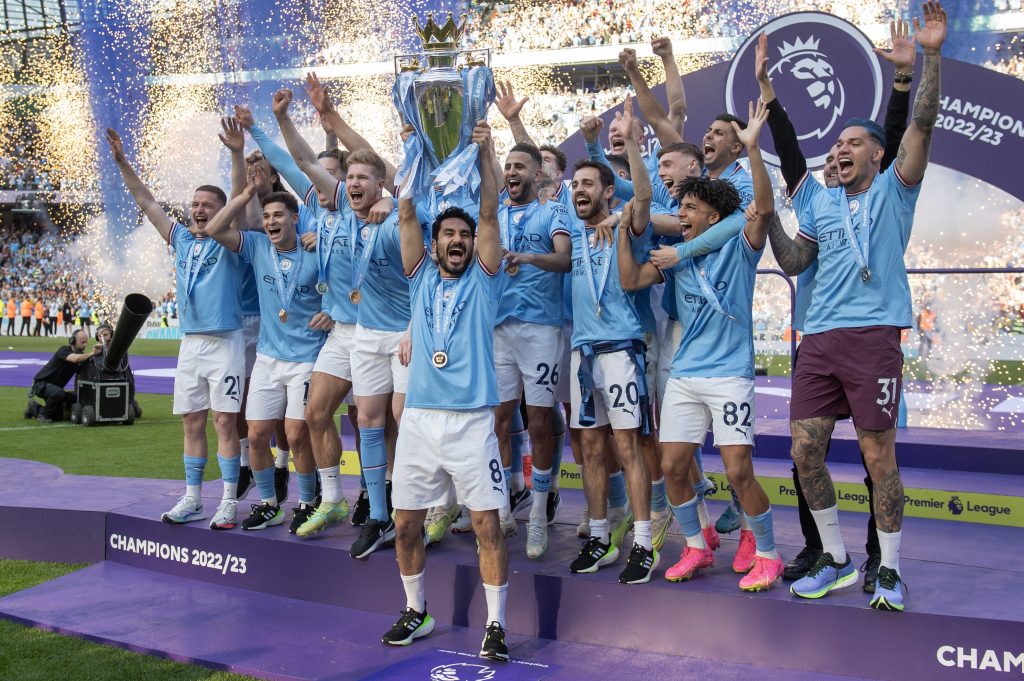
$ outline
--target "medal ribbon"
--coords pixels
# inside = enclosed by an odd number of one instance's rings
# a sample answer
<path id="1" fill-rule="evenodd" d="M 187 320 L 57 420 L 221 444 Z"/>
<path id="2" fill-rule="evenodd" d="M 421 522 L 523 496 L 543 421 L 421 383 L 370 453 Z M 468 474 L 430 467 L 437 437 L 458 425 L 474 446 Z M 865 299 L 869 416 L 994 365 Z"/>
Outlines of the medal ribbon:
<path id="1" fill-rule="evenodd" d="M 333 217 L 330 229 L 327 233 L 326 245 L 326 254 L 322 254 L 324 239 L 324 223 L 318 224 L 318 236 L 316 244 L 316 252 L 318 267 L 318 282 L 327 282 L 327 274 L 329 261 L 332 254 L 333 242 L 341 223 L 341 215 L 336 212 L 326 212 L 327 220 Z"/>
<path id="2" fill-rule="evenodd" d="M 850 202 L 845 190 L 841 190 L 844 204 L 846 209 L 843 216 L 844 230 L 861 272 L 868 270 L 868 263 L 870 242 L 869 227 L 869 190 L 864 195 L 863 204 L 861 208 L 862 216 L 861 222 L 864 239 L 862 245 L 858 240 L 853 224 Z"/>
<path id="3" fill-rule="evenodd" d="M 279 254 L 275 246 L 270 245 L 270 255 L 274 268 L 275 280 L 279 282 L 279 294 L 282 304 L 282 308 L 286 314 L 296 290 L 302 263 L 302 253 L 303 251 L 301 247 L 296 247 L 297 257 L 295 265 L 295 272 L 289 275 L 285 275 L 280 263 Z"/>
<path id="4" fill-rule="evenodd" d="M 587 273 L 587 280 L 595 306 L 595 310 L 600 308 L 600 301 L 607 282 L 611 267 L 612 258 L 610 252 L 612 245 L 605 245 L 601 252 L 605 255 L 602 270 L 599 275 L 599 283 L 595 282 L 592 264 L 592 259 L 586 225 L 581 222 L 579 227 L 582 231 L 582 247 L 583 257 Z"/>
<path id="5" fill-rule="evenodd" d="M 366 227 L 370 229 L 370 233 L 364 245 L 363 252 L 356 262 L 353 270 L 352 281 L 352 289 L 359 290 L 367 272 L 371 254 L 379 231 L 379 225 L 367 224 Z M 353 252 L 353 258 L 355 261 L 355 245 L 358 238 L 358 219 L 352 210 L 349 215 L 350 242 L 350 246 Z"/>
<path id="6" fill-rule="evenodd" d="M 197 239 L 194 244 L 190 249 L 189 258 L 186 264 L 186 304 L 190 298 L 191 293 L 198 279 L 202 264 L 211 250 L 215 242 L 208 237 L 202 240 Z M 203 243 L 197 253 L 195 247 L 201 243 Z"/>
<path id="7" fill-rule="evenodd" d="M 501 243 L 502 247 L 509 251 L 514 250 L 513 245 L 517 243 L 525 231 L 526 226 L 529 220 L 539 207 L 539 201 L 535 200 L 527 205 L 525 209 L 521 211 L 521 218 L 519 222 L 512 227 L 512 232 L 510 235 L 510 220 L 513 208 L 521 208 L 521 206 L 505 205 L 501 205 L 499 211 L 499 222 Z"/>
<path id="8" fill-rule="evenodd" d="M 710 273 L 711 259 L 709 254 L 705 259 L 703 272 L 699 270 L 692 258 L 687 260 L 688 265 L 692 275 L 696 279 L 704 297 L 712 306 L 716 312 L 725 316 L 729 319 L 738 323 L 739 320 L 726 309 L 726 301 L 719 297 L 718 292 L 710 282 L 713 277 Z"/>
<path id="9" fill-rule="evenodd" d="M 462 278 L 460 277 L 451 292 L 450 298 L 447 305 L 445 301 L 444 281 L 438 272 L 438 280 L 434 287 L 433 302 L 433 342 L 434 352 L 446 352 L 457 320 L 454 314 L 459 307 L 462 301 L 459 300 L 459 293 L 462 287 Z"/>

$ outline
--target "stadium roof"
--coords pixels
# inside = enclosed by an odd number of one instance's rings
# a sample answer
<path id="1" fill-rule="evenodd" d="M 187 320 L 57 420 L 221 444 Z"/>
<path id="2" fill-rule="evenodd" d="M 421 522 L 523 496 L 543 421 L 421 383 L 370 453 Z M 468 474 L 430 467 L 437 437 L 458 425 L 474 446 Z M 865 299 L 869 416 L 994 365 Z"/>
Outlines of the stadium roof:
<path id="1" fill-rule="evenodd" d="M 0 36 L 0 40 L 17 40 L 58 35 L 68 30 L 77 28 L 80 23 L 80 9 L 78 0 L 0 0 L 0 17 L 4 34 Z"/>

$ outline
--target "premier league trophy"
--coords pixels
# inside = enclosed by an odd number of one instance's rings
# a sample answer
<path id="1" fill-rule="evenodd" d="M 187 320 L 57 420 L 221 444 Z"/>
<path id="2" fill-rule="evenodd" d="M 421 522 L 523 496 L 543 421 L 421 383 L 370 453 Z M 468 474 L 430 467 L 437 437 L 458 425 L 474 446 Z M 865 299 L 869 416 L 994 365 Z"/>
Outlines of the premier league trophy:
<path id="1" fill-rule="evenodd" d="M 489 66 L 490 50 L 462 50 L 458 46 L 466 24 L 465 15 L 457 25 L 450 12 L 446 22 L 439 26 L 430 13 L 425 26 L 421 26 L 418 17 L 413 18 L 415 29 L 422 43 L 423 54 L 395 55 L 396 81 L 393 90 L 393 100 L 405 123 L 413 125 L 415 132 L 403 143 L 405 156 L 395 182 L 403 187 L 402 196 L 430 196 L 433 207 L 438 208 L 437 193 L 444 197 L 461 192 L 466 199 L 475 199 L 480 181 L 476 163 L 479 147 L 471 142 L 472 131 L 477 121 L 486 118 L 486 111 L 496 96 L 493 75 Z"/>

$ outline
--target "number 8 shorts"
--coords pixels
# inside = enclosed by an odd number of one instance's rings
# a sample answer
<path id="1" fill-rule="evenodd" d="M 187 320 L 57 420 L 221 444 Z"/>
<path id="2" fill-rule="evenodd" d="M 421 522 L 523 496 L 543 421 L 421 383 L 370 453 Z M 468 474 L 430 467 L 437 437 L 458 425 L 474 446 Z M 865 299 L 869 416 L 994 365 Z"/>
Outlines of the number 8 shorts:
<path id="1" fill-rule="evenodd" d="M 713 427 L 715 446 L 740 445 L 754 445 L 754 382 L 753 378 L 737 377 L 707 378 L 703 377 L 676 377 L 668 380 L 661 412 L 660 441 L 703 444 L 709 426 Z"/>
<path id="2" fill-rule="evenodd" d="M 419 510 L 450 504 L 457 500 L 474 512 L 499 509 L 508 503 L 505 483 L 494 425 L 493 410 L 489 408 L 461 411 L 407 407 L 403 413 L 397 444 L 393 478 L 392 503 L 397 510 Z"/>

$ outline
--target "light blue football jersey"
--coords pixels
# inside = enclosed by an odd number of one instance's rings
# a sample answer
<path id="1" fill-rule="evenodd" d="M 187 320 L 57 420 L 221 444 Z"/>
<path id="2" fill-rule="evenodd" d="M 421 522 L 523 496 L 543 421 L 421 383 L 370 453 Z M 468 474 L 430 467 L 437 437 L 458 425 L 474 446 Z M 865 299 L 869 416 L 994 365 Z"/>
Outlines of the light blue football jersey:
<path id="1" fill-rule="evenodd" d="M 353 262 L 353 280 L 357 277 L 363 258 L 368 258 L 365 264 L 365 277 L 358 288 L 361 296 L 357 312 L 357 323 L 366 328 L 390 332 L 404 331 L 408 328 L 410 316 L 409 282 L 403 271 L 398 214 L 395 210 L 381 225 L 369 225 L 360 220 L 349 210 L 348 214 L 354 216 L 357 236 L 355 258 Z M 368 257 L 363 255 L 368 243 L 371 247 Z"/>
<path id="2" fill-rule="evenodd" d="M 357 306 L 351 299 L 353 253 L 349 220 L 353 218 L 345 196 L 345 185 L 339 182 L 336 188 L 335 205 L 349 212 L 329 211 L 320 204 L 315 190 L 307 191 L 305 204 L 315 217 L 316 230 L 318 237 L 318 250 L 313 252 L 314 261 L 318 266 L 318 280 L 327 283 L 328 289 L 322 298 L 322 308 L 336 323 L 355 324 L 357 320 Z M 320 269 L 326 261 L 326 272 L 321 274 Z"/>
<path id="3" fill-rule="evenodd" d="M 622 289 L 617 262 L 617 236 L 610 246 L 590 248 L 590 267 L 585 263 L 584 248 L 591 240 L 593 229 L 587 229 L 582 221 L 576 218 L 572 230 L 572 278 L 573 328 L 572 347 L 577 348 L 583 344 L 607 341 L 643 340 L 643 333 L 634 295 Z M 637 236 L 630 235 L 630 243 L 633 256 L 638 262 L 642 260 L 649 242 L 645 235 Z M 593 291 L 600 291 L 602 278 L 607 267 L 607 280 L 600 295 L 600 316 L 598 316 Z"/>
<path id="4" fill-rule="evenodd" d="M 503 269 L 499 274 L 501 297 L 495 326 L 509 319 L 515 319 L 523 322 L 554 326 L 562 326 L 562 273 L 546 271 L 532 265 L 523 264 L 515 276 L 508 275 Z M 501 229 L 503 245 L 512 251 L 547 254 L 554 252 L 554 236 L 561 234 L 569 238 L 571 229 L 569 214 L 561 204 L 551 201 L 542 204 L 535 200 L 525 206 L 499 205 L 499 221 L 503 225 Z M 502 192 L 501 199 L 507 198 L 507 192 Z"/>
<path id="5" fill-rule="evenodd" d="M 827 189 L 808 174 L 793 194 L 793 207 L 801 217 L 800 236 L 818 241 L 817 271 L 803 326 L 805 334 L 818 333 L 832 329 L 871 326 L 893 326 L 908 329 L 912 323 L 910 289 L 903 257 L 911 234 L 915 206 L 920 192 L 920 184 L 911 187 L 903 183 L 894 165 L 875 177 L 868 191 L 848 197 L 851 222 L 860 244 L 870 234 L 868 265 L 871 275 L 867 282 L 862 281 L 858 262 L 846 235 L 844 216 L 848 211 L 843 188 Z M 866 212 L 869 224 L 865 230 L 864 217 Z"/>
<path id="6" fill-rule="evenodd" d="M 266 234 L 248 231 L 242 233 L 238 252 L 243 260 L 252 264 L 256 274 L 260 300 L 261 320 L 257 352 L 280 360 L 296 362 L 314 362 L 326 338 L 326 332 L 311 329 L 307 326 L 314 315 L 322 311 L 321 295 L 316 292 L 317 270 L 314 254 L 305 251 L 299 247 L 286 252 L 276 251 Z M 282 322 L 278 313 L 284 306 L 282 291 L 286 292 L 294 286 L 294 293 L 287 307 L 287 321 Z"/>
<path id="7" fill-rule="evenodd" d="M 720 249 L 699 257 L 682 261 L 674 267 L 675 294 L 683 332 L 681 344 L 674 356 L 670 371 L 670 377 L 754 377 L 754 358 L 752 304 L 757 265 L 764 250 L 754 251 L 742 231 Z M 724 313 L 719 311 L 713 301 L 709 302 L 699 281 L 702 276 L 715 292 Z"/>
<path id="8" fill-rule="evenodd" d="M 174 223 L 168 240 L 174 249 L 176 280 L 176 298 L 180 306 L 180 326 L 183 334 L 217 334 L 241 328 L 240 283 L 244 266 L 237 255 L 211 238 L 197 239 L 183 224 Z M 190 276 L 193 282 L 189 287 Z"/>
<path id="9" fill-rule="evenodd" d="M 499 282 L 497 276 L 489 275 L 476 257 L 462 276 L 456 279 L 442 279 L 439 268 L 424 251 L 424 257 L 409 277 L 413 311 L 411 322 L 412 356 L 406 402 L 407 407 L 449 410 L 467 410 L 498 406 L 499 402 L 493 355 L 493 328 L 499 300 Z M 436 367 L 432 359 L 438 347 L 447 353 L 447 364 L 441 368 Z M 440 320 L 442 342 L 435 348 L 436 327 L 435 320 Z M 445 321 L 449 316 L 453 325 L 446 334 Z M 437 297 L 439 286 L 441 295 L 447 297 L 439 306 Z"/>
<path id="10" fill-rule="evenodd" d="M 752 179 L 748 171 L 736 160 L 732 165 L 725 169 L 721 175 L 716 179 L 724 180 L 732 184 L 738 191 L 740 198 L 740 206 L 741 210 L 746 208 L 754 199 L 754 193 Z M 708 176 L 706 167 L 701 175 Z"/>

